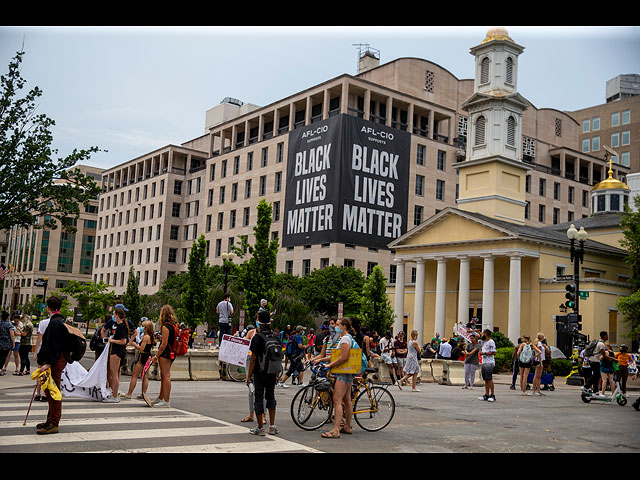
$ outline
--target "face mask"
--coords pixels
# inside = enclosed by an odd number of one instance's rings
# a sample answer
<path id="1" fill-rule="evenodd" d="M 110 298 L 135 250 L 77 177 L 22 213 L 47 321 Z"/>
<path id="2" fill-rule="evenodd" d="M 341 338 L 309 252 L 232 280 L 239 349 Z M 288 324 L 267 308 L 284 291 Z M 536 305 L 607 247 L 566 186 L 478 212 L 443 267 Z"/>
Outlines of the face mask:
<path id="1" fill-rule="evenodd" d="M 335 334 L 335 326 L 329 326 L 329 331 L 331 335 Z"/>

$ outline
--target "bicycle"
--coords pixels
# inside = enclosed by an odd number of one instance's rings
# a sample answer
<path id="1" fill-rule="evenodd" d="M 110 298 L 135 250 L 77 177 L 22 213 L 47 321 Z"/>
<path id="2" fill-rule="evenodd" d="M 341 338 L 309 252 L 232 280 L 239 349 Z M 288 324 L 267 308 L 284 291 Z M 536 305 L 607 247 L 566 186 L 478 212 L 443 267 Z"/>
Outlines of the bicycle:
<path id="1" fill-rule="evenodd" d="M 331 421 L 333 410 L 333 391 L 335 380 L 324 366 L 315 370 L 309 363 L 304 367 L 312 370 L 312 378 L 308 385 L 296 393 L 292 401 L 290 410 L 293 421 L 299 428 L 309 431 L 314 430 Z M 364 431 L 379 431 L 386 427 L 391 421 L 395 413 L 395 400 L 387 388 L 389 383 L 376 383 L 367 378 L 367 374 L 377 372 L 377 369 L 367 368 L 362 376 L 356 377 L 352 386 L 353 417 L 355 421 Z"/>

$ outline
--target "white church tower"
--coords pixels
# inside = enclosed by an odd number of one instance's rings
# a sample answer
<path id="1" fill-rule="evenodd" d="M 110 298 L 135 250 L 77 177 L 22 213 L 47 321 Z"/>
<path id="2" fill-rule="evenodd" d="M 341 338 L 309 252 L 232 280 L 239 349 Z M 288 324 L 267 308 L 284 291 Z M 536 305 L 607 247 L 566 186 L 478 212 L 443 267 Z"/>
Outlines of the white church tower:
<path id="1" fill-rule="evenodd" d="M 470 49 L 470 53 L 475 56 L 475 73 L 474 94 L 463 103 L 463 108 L 469 112 L 469 128 L 465 160 L 457 165 L 459 169 L 459 192 L 458 205 L 460 209 L 477 212 L 502 220 L 524 224 L 526 172 L 531 168 L 522 162 L 522 114 L 530 104 L 517 92 L 518 58 L 525 48 L 513 42 L 504 28 L 492 28 L 480 44 Z"/>

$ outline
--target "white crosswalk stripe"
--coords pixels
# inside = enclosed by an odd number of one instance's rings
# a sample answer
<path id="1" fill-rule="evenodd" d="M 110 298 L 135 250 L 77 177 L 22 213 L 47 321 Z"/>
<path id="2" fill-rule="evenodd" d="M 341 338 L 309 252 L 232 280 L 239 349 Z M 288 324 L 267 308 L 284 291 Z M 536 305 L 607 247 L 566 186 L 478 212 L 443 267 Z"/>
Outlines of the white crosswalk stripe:
<path id="1" fill-rule="evenodd" d="M 282 438 L 278 435 L 261 437 L 249 436 L 249 428 L 233 424 L 217 419 L 173 408 L 148 408 L 142 401 L 132 400 L 115 404 L 95 403 L 78 399 L 65 399 L 63 403 L 63 416 L 60 432 L 52 435 L 36 435 L 35 425 L 45 420 L 48 407 L 46 403 L 33 402 L 26 427 L 23 424 L 31 393 L 18 394 L 13 391 L 10 396 L 0 395 L 0 452 L 13 448 L 28 446 L 30 450 L 45 451 L 65 445 L 73 451 L 88 453 L 110 453 L 119 452 L 142 453 L 249 453 L 272 452 L 318 452 L 313 449 Z"/>

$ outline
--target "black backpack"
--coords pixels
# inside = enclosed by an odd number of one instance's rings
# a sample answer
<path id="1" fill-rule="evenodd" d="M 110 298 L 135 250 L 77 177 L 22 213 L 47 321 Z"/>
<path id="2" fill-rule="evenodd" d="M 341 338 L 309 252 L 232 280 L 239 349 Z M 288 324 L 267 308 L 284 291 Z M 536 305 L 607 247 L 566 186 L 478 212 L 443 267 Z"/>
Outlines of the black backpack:
<path id="1" fill-rule="evenodd" d="M 64 341 L 63 350 L 63 354 L 68 364 L 81 360 L 86 350 L 87 342 L 84 336 L 79 329 L 64 323 L 68 333 Z"/>
<path id="2" fill-rule="evenodd" d="M 258 333 L 264 339 L 264 349 L 262 355 L 258 360 L 261 373 L 272 374 L 277 374 L 281 372 L 283 356 L 282 344 L 276 334 L 272 332 Z"/>
<path id="3" fill-rule="evenodd" d="M 102 338 L 101 333 L 102 328 L 98 328 L 95 332 L 90 341 L 89 346 L 90 349 L 95 352 L 102 352 L 104 348 L 105 345 Z"/>

